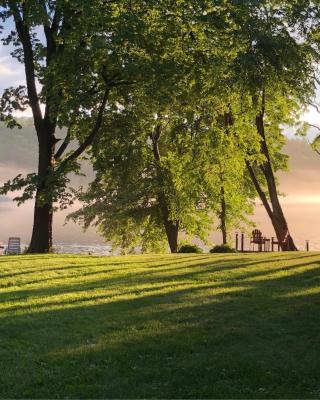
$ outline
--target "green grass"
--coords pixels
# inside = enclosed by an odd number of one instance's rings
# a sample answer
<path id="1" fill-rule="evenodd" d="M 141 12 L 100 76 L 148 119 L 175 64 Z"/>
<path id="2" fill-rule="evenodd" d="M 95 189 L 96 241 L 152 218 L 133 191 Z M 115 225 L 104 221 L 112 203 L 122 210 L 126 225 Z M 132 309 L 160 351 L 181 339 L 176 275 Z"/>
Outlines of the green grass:
<path id="1" fill-rule="evenodd" d="M 104 258 L 89 256 L 36 256 L 0 257 L 0 398 L 293 398 L 320 398 L 320 255 L 316 253 L 280 253 L 275 254 L 191 255 L 157 255 Z"/>

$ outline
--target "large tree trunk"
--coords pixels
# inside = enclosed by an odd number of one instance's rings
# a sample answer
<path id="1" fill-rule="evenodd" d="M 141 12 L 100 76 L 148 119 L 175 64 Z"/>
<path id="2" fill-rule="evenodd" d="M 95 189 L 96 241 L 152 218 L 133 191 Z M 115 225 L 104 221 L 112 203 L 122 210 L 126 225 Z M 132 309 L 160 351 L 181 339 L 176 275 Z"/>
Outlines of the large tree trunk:
<path id="1" fill-rule="evenodd" d="M 28 250 L 28 253 L 47 253 L 51 251 L 52 247 L 52 235 L 53 213 L 53 204 L 51 191 L 53 190 L 52 183 L 48 186 L 48 179 L 53 176 L 55 160 L 54 161 L 55 147 L 54 126 L 48 126 L 38 134 L 39 150 L 38 175 L 40 182 L 37 189 L 35 202 L 33 228 L 31 240 Z"/>
<path id="2" fill-rule="evenodd" d="M 267 196 L 262 189 L 259 183 L 253 168 L 247 161 L 247 167 L 252 180 L 259 196 L 269 216 L 281 248 L 284 251 L 296 251 L 297 249 L 291 236 L 289 232 L 288 226 L 279 201 L 277 202 L 271 202 L 270 206 Z M 271 197 L 270 194 L 269 192 L 269 197 Z"/>
<path id="3" fill-rule="evenodd" d="M 33 47 L 30 21 L 27 15 L 28 6 L 24 4 L 20 6 L 17 2 L 11 1 L 9 5 L 15 22 L 17 33 L 23 49 L 25 73 L 29 104 L 32 110 L 39 146 L 38 174 L 39 182 L 37 185 L 35 206 L 34 213 L 34 222 L 32 236 L 28 251 L 30 253 L 44 253 L 50 251 L 52 244 L 52 198 L 47 190 L 48 184 L 48 178 L 54 173 L 55 125 L 50 119 L 50 87 L 47 93 L 45 113 L 43 118 L 40 103 L 40 99 L 37 91 L 35 62 L 36 58 Z M 43 26 L 47 44 L 46 49 L 46 66 L 48 67 L 56 51 L 55 38 L 59 25 L 54 16 L 54 21 L 50 27 L 46 22 Z"/>
<path id="4" fill-rule="evenodd" d="M 167 238 L 171 253 L 177 253 L 178 251 L 178 241 L 179 225 L 179 221 L 168 221 L 170 220 L 164 218 L 164 224 Z"/>
<path id="5" fill-rule="evenodd" d="M 296 251 L 297 249 L 293 240 L 289 232 L 288 226 L 285 218 L 282 211 L 281 206 L 279 207 L 281 208 L 274 208 L 273 213 L 272 223 L 279 243 L 282 250 L 285 251 Z"/>
<path id="6" fill-rule="evenodd" d="M 273 226 L 280 246 L 283 251 L 296 251 L 297 249 L 289 231 L 288 225 L 281 206 L 278 195 L 276 181 L 273 170 L 267 142 L 266 139 L 264 125 L 264 118 L 265 96 L 263 92 L 262 109 L 256 119 L 256 123 L 257 131 L 261 138 L 261 150 L 265 158 L 265 162 L 259 167 L 266 181 L 269 195 L 269 200 L 260 185 L 253 168 L 247 161 L 247 166 L 252 180 L 263 204 L 271 220 Z"/>
<path id="7" fill-rule="evenodd" d="M 272 210 L 271 221 L 273 226 L 280 246 L 283 251 L 296 251 L 297 249 L 294 243 L 293 239 L 290 234 L 287 222 L 282 209 L 278 196 L 275 180 L 271 166 L 268 161 L 263 168 L 263 172 L 267 183 L 270 201 L 271 202 Z"/>
<path id="8" fill-rule="evenodd" d="M 38 173 L 39 183 L 37 184 L 33 231 L 28 253 L 45 253 L 51 250 L 52 242 L 53 192 L 56 188 L 51 178 L 54 173 L 55 159 L 60 160 L 70 142 L 70 135 L 68 135 L 55 156 L 55 148 L 56 140 L 54 135 L 57 121 L 57 111 L 60 105 L 59 92 L 56 92 L 55 84 L 49 80 L 44 85 L 45 99 L 39 97 L 37 89 L 37 75 L 36 66 L 37 57 L 33 40 L 33 27 L 29 15 L 28 7 L 25 2 L 9 1 L 8 6 L 14 20 L 18 37 L 22 47 L 29 104 L 32 110 L 34 123 L 39 144 L 39 154 Z M 48 68 L 57 55 L 63 55 L 63 47 L 56 42 L 61 26 L 69 25 L 58 7 L 48 10 L 44 1 L 43 6 L 43 31 L 46 44 L 46 50 L 45 63 L 41 66 Z M 101 76 L 105 84 L 105 88 L 95 123 L 87 137 L 81 143 L 77 149 L 64 159 L 64 165 L 73 160 L 77 159 L 93 142 L 100 130 L 106 105 L 111 87 L 123 84 L 123 80 L 116 77 L 110 79 L 104 71 Z M 41 108 L 41 100 L 45 105 L 44 117 Z"/>
<path id="9" fill-rule="evenodd" d="M 179 221 L 169 219 L 169 209 L 168 204 L 165 193 L 162 189 L 164 181 L 163 180 L 163 172 L 161 166 L 161 157 L 159 147 L 159 140 L 161 135 L 162 129 L 162 125 L 158 124 L 155 128 L 153 133 L 150 137 L 152 141 L 153 147 L 152 146 L 154 158 L 156 162 L 157 179 L 159 184 L 159 188 L 158 199 L 160 209 L 167 238 L 171 253 L 178 253 L 178 243 L 179 225 Z"/>
<path id="10" fill-rule="evenodd" d="M 271 220 L 280 246 L 283 251 L 296 251 L 297 249 L 291 236 L 289 230 L 288 225 L 281 206 L 278 195 L 276 183 L 269 152 L 268 145 L 267 145 L 264 127 L 264 113 L 262 112 L 256 117 L 256 124 L 258 132 L 261 137 L 261 145 L 262 151 L 266 159 L 265 163 L 261 167 L 262 171 L 267 183 L 270 201 L 272 206 L 272 216 Z"/>
<path id="11" fill-rule="evenodd" d="M 32 236 L 30 244 L 28 249 L 28 253 L 47 253 L 51 251 L 52 247 L 52 224 L 53 220 L 52 205 L 50 204 L 39 205 L 35 204 L 34 213 L 34 218 Z M 37 197 L 41 195 L 41 190 L 38 190 Z M 37 198 L 36 202 L 37 204 Z"/>
<path id="12" fill-rule="evenodd" d="M 166 234 L 171 253 L 177 253 L 178 251 L 178 243 L 179 225 L 179 221 L 169 219 L 169 211 L 165 195 L 164 193 L 160 191 L 158 195 L 158 199 L 161 213 Z"/>

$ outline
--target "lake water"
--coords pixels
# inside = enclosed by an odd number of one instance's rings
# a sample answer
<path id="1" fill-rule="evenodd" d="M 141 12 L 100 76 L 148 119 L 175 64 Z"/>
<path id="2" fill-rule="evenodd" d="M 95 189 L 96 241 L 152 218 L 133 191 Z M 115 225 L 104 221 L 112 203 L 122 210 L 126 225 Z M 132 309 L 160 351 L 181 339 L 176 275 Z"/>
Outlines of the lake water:
<path id="1" fill-rule="evenodd" d="M 295 202 L 288 198 L 284 198 L 282 202 L 284 211 L 292 234 L 299 249 L 305 249 L 306 244 L 306 240 L 310 240 L 310 250 L 320 250 L 320 203 L 314 202 Z M 67 253 L 88 253 L 104 255 L 110 254 L 110 246 L 106 245 L 101 237 L 96 233 L 94 229 L 85 232 L 77 225 L 71 222 L 65 225 L 65 219 L 66 213 L 58 213 L 55 218 L 54 228 L 55 236 L 54 246 L 58 252 Z M 0 227 L 0 241 L 6 243 L 9 236 L 20 236 L 24 244 L 29 242 L 32 224 L 32 217 L 33 211 L 31 203 L 18 207 L 13 202 L 0 202 L 0 209 L 1 222 Z M 264 236 L 269 237 L 275 236 L 271 224 L 263 207 L 258 204 L 256 208 L 256 212 L 253 218 L 258 228 L 262 231 Z M 221 234 L 218 232 L 212 232 L 210 236 L 210 245 L 221 243 Z M 248 243 L 245 248 L 249 248 Z M 251 235 L 247 234 L 247 238 Z"/>

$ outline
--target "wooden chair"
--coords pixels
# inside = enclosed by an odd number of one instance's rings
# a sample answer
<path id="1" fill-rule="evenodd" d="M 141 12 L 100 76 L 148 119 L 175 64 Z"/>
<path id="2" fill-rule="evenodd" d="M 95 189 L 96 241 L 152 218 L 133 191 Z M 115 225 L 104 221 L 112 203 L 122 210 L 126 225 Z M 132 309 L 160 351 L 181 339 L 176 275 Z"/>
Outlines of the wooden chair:
<path id="1" fill-rule="evenodd" d="M 8 241 L 8 245 L 6 250 L 6 254 L 9 255 L 14 255 L 21 254 L 21 241 L 19 237 L 10 237 Z"/>
<path id="2" fill-rule="evenodd" d="M 258 246 L 258 251 L 261 252 L 263 251 L 263 246 L 265 247 L 264 250 L 266 250 L 266 244 L 268 241 L 269 240 L 262 236 L 262 232 L 260 230 L 256 229 L 252 231 L 252 236 L 249 243 L 253 245 L 253 252 L 254 250 L 254 245 L 257 244 Z"/>
<path id="3" fill-rule="evenodd" d="M 3 255 L 5 250 L 5 247 L 1 241 L 0 243 L 0 255 Z"/>
<path id="4" fill-rule="evenodd" d="M 272 253 L 274 250 L 274 246 L 277 245 L 278 249 L 279 252 L 284 246 L 285 249 L 288 244 L 289 231 L 288 231 L 285 236 L 282 242 L 282 243 L 277 240 L 273 237 L 272 236 L 271 243 Z"/>

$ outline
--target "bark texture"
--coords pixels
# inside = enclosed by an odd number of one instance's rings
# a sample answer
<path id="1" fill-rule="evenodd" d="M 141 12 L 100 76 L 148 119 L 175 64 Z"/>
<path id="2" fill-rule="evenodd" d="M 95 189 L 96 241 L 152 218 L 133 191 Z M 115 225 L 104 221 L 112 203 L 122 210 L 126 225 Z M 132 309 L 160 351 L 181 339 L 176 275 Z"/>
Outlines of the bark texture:
<path id="1" fill-rule="evenodd" d="M 33 227 L 31 241 L 28 249 L 28 253 L 46 253 L 52 251 L 53 237 L 53 203 L 52 196 L 50 193 L 51 188 L 49 188 L 47 182 L 54 175 L 55 159 L 55 135 L 54 137 L 55 126 L 51 124 L 47 124 L 45 131 L 38 133 L 39 150 L 38 171 L 39 184 L 37 189 L 35 201 L 34 212 Z"/>
<path id="2" fill-rule="evenodd" d="M 177 253 L 178 251 L 178 243 L 179 225 L 179 221 L 173 221 L 169 220 L 168 215 L 169 215 L 168 211 L 166 207 L 161 207 L 162 211 L 163 221 L 167 238 L 171 253 Z"/>

